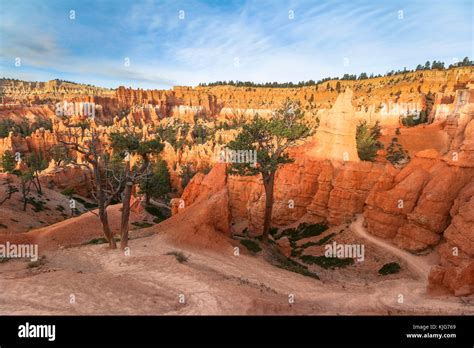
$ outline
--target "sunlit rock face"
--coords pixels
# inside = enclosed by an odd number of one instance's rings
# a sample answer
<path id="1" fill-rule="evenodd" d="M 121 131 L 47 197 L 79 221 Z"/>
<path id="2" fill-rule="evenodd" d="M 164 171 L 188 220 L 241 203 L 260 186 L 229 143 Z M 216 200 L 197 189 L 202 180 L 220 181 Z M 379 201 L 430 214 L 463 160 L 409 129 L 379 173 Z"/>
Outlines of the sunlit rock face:
<path id="1" fill-rule="evenodd" d="M 443 153 L 430 147 L 431 141 L 417 144 L 412 150 L 418 149 L 410 162 L 403 168 L 396 168 L 387 161 L 361 162 L 357 156 L 355 141 L 355 130 L 361 114 L 354 111 L 351 101 L 355 95 L 349 90 L 339 96 L 330 110 L 319 112 L 320 124 L 315 136 L 303 146 L 291 150 L 295 162 L 281 168 L 277 174 L 275 188 L 275 200 L 272 221 L 273 226 L 283 226 L 299 221 L 324 222 L 335 225 L 351 221 L 355 214 L 363 213 L 369 233 L 390 240 L 398 247 L 414 252 L 434 250 L 440 254 L 440 265 L 432 269 L 428 279 L 430 288 L 442 287 L 459 296 L 473 293 L 473 256 L 472 243 L 474 230 L 473 201 L 474 162 L 472 158 L 474 120 L 472 90 L 472 84 L 466 84 L 466 92 L 458 93 L 452 99 L 452 108 L 448 117 L 450 121 L 440 125 L 439 134 L 448 145 Z M 229 176 L 223 171 L 214 171 L 209 174 L 216 182 L 216 176 L 222 177 L 218 182 L 225 182 L 229 195 L 229 206 L 234 222 L 246 221 L 250 231 L 255 234 L 260 233 L 264 214 L 265 195 L 260 177 L 241 177 Z M 197 196 L 199 191 L 210 192 L 206 186 L 200 187 L 205 178 L 197 177 L 193 185 L 186 189 L 183 197 Z M 351 154 L 346 162 L 343 157 L 344 150 Z M 456 101 L 462 93 L 463 103 Z M 418 132 L 424 132 L 424 126 L 420 126 Z"/>
<path id="2" fill-rule="evenodd" d="M 333 107 L 328 111 L 324 110 L 319 113 L 320 123 L 315 136 L 317 140 L 318 144 L 309 154 L 315 157 L 319 158 L 343 161 L 359 162 L 359 158 L 357 153 L 356 140 L 356 128 L 358 121 L 355 115 L 352 104 L 353 92 L 349 88 L 345 92 L 339 95 Z"/>
<path id="3" fill-rule="evenodd" d="M 400 248 L 416 252 L 434 250 L 440 255 L 440 265 L 430 273 L 430 284 L 434 287 L 443 287 L 458 295 L 473 293 L 473 237 L 474 121 L 473 69 L 465 67 L 440 71 L 432 70 L 409 73 L 405 75 L 354 81 L 329 81 L 317 86 L 298 88 L 262 88 L 225 86 L 207 87 L 176 87 L 170 90 L 138 90 L 122 87 L 112 90 L 62 82 L 35 83 L 1 80 L 0 88 L 7 101 L 0 106 L 0 120 L 6 119 L 35 121 L 35 117 L 53 120 L 53 131 L 39 129 L 26 136 L 12 133 L 0 140 L 0 155 L 9 150 L 24 155 L 35 152 L 47 157 L 57 141 L 57 132 L 66 130 L 65 123 L 55 115 L 54 102 L 67 100 L 93 102 L 98 105 L 97 128 L 104 143 L 104 151 L 108 151 L 107 134 L 130 127 L 142 128 L 146 137 L 152 136 L 155 127 L 173 122 L 202 123 L 212 128 L 219 122 L 238 120 L 248 121 L 257 115 L 267 117 L 287 99 L 299 101 L 306 115 L 319 126 L 314 134 L 305 144 L 289 150 L 295 161 L 279 169 L 276 176 L 272 225 L 281 227 L 302 221 L 326 223 L 336 225 L 350 222 L 356 214 L 364 214 L 368 232 L 391 241 Z M 235 226 L 246 226 L 253 235 L 261 233 L 264 212 L 265 194 L 260 177 L 228 176 L 225 164 L 216 164 L 217 153 L 238 133 L 237 129 L 225 130 L 219 129 L 204 143 L 194 143 L 178 149 L 167 143 L 161 156 L 168 162 L 172 184 L 179 196 L 171 204 L 176 221 L 186 221 L 187 214 L 192 215 L 194 230 L 190 237 L 211 227 L 230 234 L 228 220 Z M 362 119 L 372 125 L 379 120 L 386 142 L 395 136 L 395 128 L 401 128 L 400 140 L 413 156 L 404 168 L 396 168 L 384 159 L 386 149 L 381 151 L 375 162 L 360 161 L 356 146 L 356 127 Z M 53 161 L 41 175 L 41 180 L 47 187 L 55 189 L 74 188 L 78 194 L 86 196 L 92 187 L 90 175 L 73 165 L 61 169 Z M 434 104 L 429 118 L 434 124 L 403 128 L 399 117 L 423 107 L 428 93 L 434 94 Z M 209 174 L 197 173 L 182 193 L 179 168 L 191 162 L 198 171 L 208 166 L 213 167 Z M 74 154 L 78 163 L 84 159 Z M 192 141 L 189 133 L 182 137 Z"/>

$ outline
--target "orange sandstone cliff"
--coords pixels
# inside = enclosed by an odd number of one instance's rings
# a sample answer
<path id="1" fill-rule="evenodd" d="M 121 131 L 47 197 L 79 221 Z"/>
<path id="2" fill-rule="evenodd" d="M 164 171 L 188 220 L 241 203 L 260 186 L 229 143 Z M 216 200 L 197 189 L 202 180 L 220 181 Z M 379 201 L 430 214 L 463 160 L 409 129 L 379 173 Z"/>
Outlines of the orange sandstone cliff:
<path id="1" fill-rule="evenodd" d="M 298 100 L 311 120 L 320 120 L 314 136 L 305 144 L 290 150 L 295 163 L 287 164 L 277 172 L 272 225 L 282 227 L 299 221 L 322 222 L 337 225 L 350 222 L 356 214 L 363 214 L 368 231 L 372 234 L 392 241 L 396 246 L 414 252 L 436 252 L 439 256 L 439 265 L 430 270 L 429 283 L 430 288 L 445 288 L 457 295 L 474 293 L 474 99 L 474 68 L 465 67 L 446 70 L 421 71 L 360 81 L 329 81 L 316 86 L 297 88 L 263 88 L 220 86 L 216 87 L 176 87 L 171 90 L 136 90 L 120 87 L 115 91 L 57 81 L 48 83 L 30 83 L 2 80 L 0 87 L 5 100 L 0 109 L 0 119 L 32 119 L 36 116 L 53 119 L 53 131 L 39 129 L 26 138 L 12 133 L 0 140 L 0 155 L 7 150 L 24 153 L 40 152 L 48 159 L 48 151 L 57 141 L 55 132 L 65 127 L 62 120 L 55 118 L 54 103 L 58 101 L 92 101 L 101 106 L 96 124 L 105 140 L 107 133 L 127 125 L 138 126 L 152 132 L 152 127 L 176 120 L 192 123 L 222 121 L 238 117 L 248 119 L 257 114 L 268 115 L 287 98 Z M 246 227 L 254 234 L 261 233 L 265 196 L 260 177 L 228 176 L 224 164 L 215 164 L 217 151 L 222 147 L 216 137 L 232 140 L 233 131 L 218 131 L 214 139 L 177 150 L 167 143 L 163 155 L 169 165 L 174 186 L 179 187 L 178 171 L 181 164 L 193 161 L 198 166 L 213 165 L 210 174 L 197 173 L 179 198 L 172 201 L 172 209 L 176 216 L 173 221 L 183 221 L 191 211 L 193 220 L 202 219 L 202 226 L 196 229 L 196 234 L 218 224 L 225 235 L 230 233 L 227 222 L 231 223 L 233 232 L 239 232 Z M 400 128 L 399 140 L 411 155 L 411 162 L 399 168 L 380 158 L 374 162 L 359 161 L 355 140 L 356 126 L 361 119 L 371 124 L 378 120 L 382 126 L 382 141 L 386 143 L 395 135 L 395 129 Z M 52 164 L 42 175 L 42 179 L 49 187 L 61 189 L 71 185 L 87 195 L 89 175 L 74 166 L 58 169 Z M 400 125 L 400 116 L 426 107 L 427 93 L 434 94 L 434 104 L 429 115 L 432 124 L 406 128 Z M 201 211 L 196 207 L 205 200 L 213 209 Z"/>

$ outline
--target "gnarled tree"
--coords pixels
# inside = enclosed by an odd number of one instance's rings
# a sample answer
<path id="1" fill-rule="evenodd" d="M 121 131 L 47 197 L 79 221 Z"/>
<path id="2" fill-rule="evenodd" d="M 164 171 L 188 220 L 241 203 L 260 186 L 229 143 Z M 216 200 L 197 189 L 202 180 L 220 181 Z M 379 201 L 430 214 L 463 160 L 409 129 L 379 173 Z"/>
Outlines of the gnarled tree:
<path id="1" fill-rule="evenodd" d="M 304 115 L 298 102 L 287 100 L 283 103 L 282 107 L 274 112 L 271 118 L 263 118 L 256 115 L 252 122 L 244 125 L 242 130 L 238 135 L 235 140 L 228 144 L 228 149 L 236 151 L 256 151 L 256 163 L 231 163 L 228 170 L 231 175 L 251 176 L 261 174 L 265 191 L 265 209 L 262 241 L 267 242 L 270 228 L 273 206 L 273 199 L 275 175 L 278 169 L 283 165 L 294 161 L 289 155 L 287 151 L 288 148 L 295 145 L 311 135 L 312 130 L 303 120 Z"/>
<path id="2" fill-rule="evenodd" d="M 75 152 L 81 154 L 86 164 L 71 161 L 77 165 L 81 165 L 86 167 L 92 169 L 94 181 L 94 192 L 92 192 L 98 206 L 98 216 L 101 222 L 104 235 L 108 241 L 110 248 L 115 249 L 116 243 L 108 221 L 107 207 L 118 197 L 123 188 L 122 185 L 123 180 L 116 180 L 106 169 L 109 164 L 107 154 L 103 152 L 103 146 L 98 131 L 93 127 L 87 128 L 82 123 L 79 125 L 70 125 L 67 132 L 57 134 L 59 142 Z"/>
<path id="3" fill-rule="evenodd" d="M 129 219 L 130 215 L 130 204 L 133 187 L 139 182 L 147 178 L 150 167 L 151 156 L 159 154 L 163 150 L 164 146 L 157 137 L 147 140 L 142 138 L 142 135 L 131 131 L 120 133 L 119 132 L 110 134 L 111 146 L 114 151 L 115 155 L 120 155 L 124 160 L 123 180 L 124 184 L 124 189 L 122 195 L 121 239 L 121 249 L 125 249 L 128 245 Z M 133 166 L 131 163 L 134 156 L 139 158 Z"/>

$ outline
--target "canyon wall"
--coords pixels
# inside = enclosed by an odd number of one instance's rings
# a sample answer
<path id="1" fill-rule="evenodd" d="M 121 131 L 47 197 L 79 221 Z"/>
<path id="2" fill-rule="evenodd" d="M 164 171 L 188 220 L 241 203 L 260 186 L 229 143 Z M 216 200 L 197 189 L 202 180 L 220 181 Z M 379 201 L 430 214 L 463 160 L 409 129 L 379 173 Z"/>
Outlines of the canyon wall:
<path id="1" fill-rule="evenodd" d="M 360 162 L 356 156 L 343 160 L 340 152 L 356 153 L 354 138 L 345 136 L 345 130 L 351 127 L 355 133 L 355 111 L 350 101 L 351 91 L 341 94 L 331 110 L 321 118 L 321 127 L 305 145 L 291 149 L 291 156 L 296 160 L 278 170 L 276 177 L 272 226 L 282 227 L 298 222 L 326 222 L 333 225 L 351 222 L 356 214 L 364 214 L 367 231 L 373 235 L 390 240 L 398 247 L 415 253 L 435 250 L 440 255 L 440 265 L 433 268 L 429 276 L 429 288 L 442 287 L 459 296 L 474 293 L 474 156 L 474 91 L 470 82 L 463 104 L 454 109 L 457 113 L 448 115 L 449 122 L 443 122 L 440 126 L 448 141 L 448 150 L 443 153 L 431 148 L 429 141 L 404 168 L 397 168 L 387 161 Z M 220 167 L 215 167 L 208 175 L 212 180 L 203 175 L 192 180 L 181 197 L 187 208 L 203 194 L 209 195 L 211 188 L 202 186 L 204 182 L 225 182 L 229 196 L 229 204 L 235 233 L 241 233 L 245 227 L 255 235 L 261 233 L 263 222 L 265 194 L 260 176 L 248 177 L 230 176 Z M 424 126 L 417 126 L 418 132 L 424 132 Z"/>
<path id="2" fill-rule="evenodd" d="M 73 101 L 92 101 L 101 105 L 103 113 L 98 116 L 97 126 L 106 145 L 107 134 L 128 125 L 140 127 L 148 134 L 152 127 L 176 119 L 192 123 L 242 118 L 247 120 L 257 114 L 268 115 L 286 99 L 298 100 L 309 117 L 319 120 L 319 129 L 304 145 L 289 150 L 294 162 L 283 167 L 276 173 L 275 200 L 272 223 L 277 228 L 300 222 L 325 222 L 335 225 L 351 222 L 355 214 L 364 214 L 367 229 L 371 234 L 391 240 L 398 247 L 415 252 L 437 251 L 441 262 L 430 274 L 430 286 L 447 288 L 458 296 L 474 292 L 474 218 L 473 214 L 474 194 L 474 104 L 473 67 L 465 67 L 440 71 L 432 70 L 358 81 L 328 81 L 320 85 L 300 88 L 262 88 L 225 86 L 209 87 L 176 87 L 171 90 L 137 90 L 121 87 L 115 91 L 61 82 L 41 83 L 1 82 L 0 91 L 9 100 L 0 107 L 0 119 L 32 120 L 37 116 L 53 119 L 53 131 L 40 129 L 25 137 L 11 133 L 0 141 L 0 155 L 7 150 L 24 153 L 37 152 L 47 156 L 52 146 L 57 143 L 56 133 L 65 127 L 61 120 L 55 119 L 54 102 L 66 99 Z M 191 205 L 218 197 L 218 204 L 225 204 L 234 232 L 240 233 L 246 226 L 253 235 L 261 233 L 265 195 L 260 177 L 228 176 L 224 163 L 214 166 L 209 174 L 197 173 L 181 195 L 182 209 L 179 198 L 173 202 L 173 212 L 183 214 Z M 380 120 L 385 137 L 391 138 L 396 128 L 401 128 L 402 137 L 411 147 L 412 160 L 401 169 L 378 157 L 375 162 L 359 161 L 354 137 L 359 120 L 366 120 L 371 124 Z M 235 130 L 225 131 L 219 130 L 211 141 L 186 147 L 178 151 L 167 143 L 163 155 L 169 166 L 174 187 L 179 186 L 178 172 L 181 164 L 192 161 L 200 165 L 215 164 L 219 146 L 216 137 L 232 137 Z M 42 175 L 42 179 L 49 187 L 61 189 L 72 185 L 87 195 L 89 176 L 74 166 L 58 169 L 52 164 Z M 400 115 L 425 107 L 427 93 L 436 95 L 430 118 L 435 124 L 406 128 L 400 126 Z"/>
<path id="3" fill-rule="evenodd" d="M 45 82 L 29 82 L 5 79 L 0 79 L 0 93 L 4 98 L 6 103 L 35 104 L 67 100 L 86 101 L 93 101 L 104 108 L 104 116 L 113 118 L 121 110 L 152 106 L 160 118 L 173 116 L 192 119 L 194 115 L 225 119 L 233 117 L 237 114 L 242 113 L 248 115 L 257 113 L 268 113 L 288 98 L 299 101 L 305 110 L 317 110 L 330 109 L 334 104 L 339 93 L 348 88 L 354 91 L 352 102 L 356 112 L 372 123 L 378 120 L 384 124 L 394 126 L 398 124 L 398 117 L 402 114 L 417 109 L 423 108 L 426 94 L 430 92 L 436 95 L 436 103 L 435 108 L 438 116 L 447 111 L 447 104 L 452 104 L 458 90 L 465 89 L 474 71 L 473 67 L 460 67 L 452 69 L 420 71 L 363 80 L 330 80 L 315 86 L 296 88 L 274 88 L 221 86 L 205 87 L 175 87 L 171 90 L 146 90 L 121 87 L 114 90 L 56 80 Z M 8 106 L 3 103 L 0 109 Z"/>

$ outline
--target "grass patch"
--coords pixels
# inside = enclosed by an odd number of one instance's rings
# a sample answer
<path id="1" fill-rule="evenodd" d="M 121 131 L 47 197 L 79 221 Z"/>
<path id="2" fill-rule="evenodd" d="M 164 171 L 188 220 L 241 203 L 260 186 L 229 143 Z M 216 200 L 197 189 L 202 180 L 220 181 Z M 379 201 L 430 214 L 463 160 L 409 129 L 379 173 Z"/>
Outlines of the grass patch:
<path id="1" fill-rule="evenodd" d="M 278 228 L 274 227 L 272 227 L 271 229 L 270 227 L 269 234 L 272 235 L 274 238 L 278 233 Z"/>
<path id="2" fill-rule="evenodd" d="M 321 267 L 326 269 L 339 268 L 345 267 L 354 263 L 354 260 L 351 258 L 337 258 L 322 256 L 303 255 L 300 258 L 304 263 L 309 264 L 315 264 Z"/>
<path id="3" fill-rule="evenodd" d="M 386 275 L 398 273 L 401 269 L 401 267 L 398 263 L 394 262 L 393 262 L 385 264 L 383 267 L 381 267 L 378 272 L 378 273 L 382 275 Z"/>
<path id="4" fill-rule="evenodd" d="M 108 243 L 107 239 L 104 237 L 99 237 L 101 238 L 96 238 L 92 239 L 89 241 L 84 244 L 101 244 Z"/>
<path id="5" fill-rule="evenodd" d="M 150 223 L 145 221 L 134 221 L 136 222 L 132 222 L 131 224 L 137 227 L 141 228 L 145 228 L 153 226 L 154 225 Z"/>
<path id="6" fill-rule="evenodd" d="M 254 237 L 254 239 L 260 242 L 263 242 L 263 235 L 259 235 L 259 236 Z M 268 243 L 276 243 L 270 238 L 267 239 Z M 247 235 L 248 237 L 248 234 Z"/>
<path id="7" fill-rule="evenodd" d="M 70 197 L 75 193 L 75 189 L 73 188 L 67 188 L 63 190 L 60 193 L 66 196 Z"/>
<path id="8" fill-rule="evenodd" d="M 30 197 L 27 202 L 33 206 L 33 211 L 37 212 L 44 211 L 45 209 L 45 202 L 40 200 L 36 200 L 34 197 Z"/>
<path id="9" fill-rule="evenodd" d="M 56 208 L 57 211 L 64 212 L 65 210 L 64 206 L 60 205 L 57 205 Z"/>
<path id="10" fill-rule="evenodd" d="M 144 208 L 148 213 L 156 217 L 155 218 L 153 221 L 156 223 L 159 223 L 168 218 L 167 217 L 158 207 L 157 207 L 153 205 L 146 205 Z"/>
<path id="11" fill-rule="evenodd" d="M 317 242 L 308 242 L 301 245 L 302 250 L 303 249 L 305 249 L 309 247 L 314 246 L 321 245 Z"/>
<path id="12" fill-rule="evenodd" d="M 3 263 L 5 263 L 11 260 L 11 258 L 5 257 L 1 257 L 0 260 L 0 264 Z"/>
<path id="13" fill-rule="evenodd" d="M 186 262 L 188 261 L 188 257 L 187 257 L 180 251 L 172 251 L 165 254 L 167 255 L 171 255 L 175 256 L 176 260 L 180 263 Z"/>
<path id="14" fill-rule="evenodd" d="M 300 257 L 303 252 L 303 248 L 292 248 L 291 255 L 293 257 Z"/>
<path id="15" fill-rule="evenodd" d="M 291 229 L 286 229 L 282 231 L 282 233 L 276 236 L 275 235 L 275 239 L 279 239 L 285 236 L 289 236 L 287 237 L 291 240 L 293 239 L 289 237 L 292 236 L 296 236 L 297 234 L 297 229 L 293 228 L 289 228 Z"/>
<path id="16" fill-rule="evenodd" d="M 301 264 L 289 258 L 282 256 L 284 255 L 279 255 L 277 258 L 277 262 L 276 266 L 283 269 L 309 277 L 316 279 L 320 279 L 317 274 L 312 272 L 308 270 L 307 266 Z"/>
<path id="17" fill-rule="evenodd" d="M 73 196 L 72 198 L 83 205 L 86 209 L 94 209 L 98 207 L 99 206 L 95 203 L 92 203 L 85 200 L 80 197 L 76 196 Z"/>
<path id="18" fill-rule="evenodd" d="M 328 226 L 324 224 L 312 224 L 302 223 L 296 228 L 286 229 L 279 235 L 278 239 L 284 236 L 288 236 L 289 240 L 294 242 L 304 238 L 317 236 L 319 235 L 328 229 Z"/>
<path id="19" fill-rule="evenodd" d="M 326 236 L 327 237 L 321 238 L 321 239 L 317 241 L 317 245 L 321 246 L 322 245 L 326 244 L 330 239 L 336 235 L 336 233 L 332 233 Z"/>
<path id="20" fill-rule="evenodd" d="M 101 238 L 96 238 L 92 239 L 89 241 L 84 243 L 84 245 L 88 245 L 90 244 L 95 245 L 108 243 L 107 239 L 104 237 L 99 237 Z M 120 241 L 120 238 L 115 238 L 115 241 L 118 242 Z"/>
<path id="21" fill-rule="evenodd" d="M 336 233 L 331 233 L 325 237 L 315 242 L 308 242 L 301 245 L 301 248 L 305 249 L 311 246 L 319 246 L 323 245 L 336 235 Z"/>
<path id="22" fill-rule="evenodd" d="M 257 242 L 254 241 L 249 239 L 244 239 L 239 242 L 246 247 L 249 251 L 256 253 L 260 252 L 262 249 Z"/>

